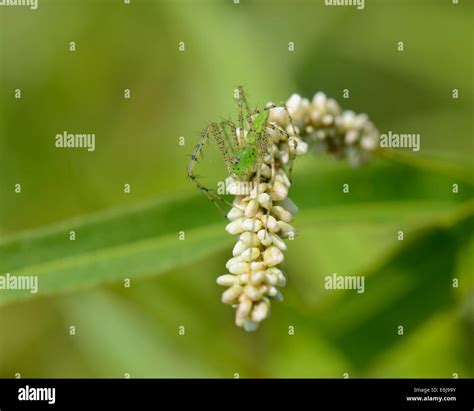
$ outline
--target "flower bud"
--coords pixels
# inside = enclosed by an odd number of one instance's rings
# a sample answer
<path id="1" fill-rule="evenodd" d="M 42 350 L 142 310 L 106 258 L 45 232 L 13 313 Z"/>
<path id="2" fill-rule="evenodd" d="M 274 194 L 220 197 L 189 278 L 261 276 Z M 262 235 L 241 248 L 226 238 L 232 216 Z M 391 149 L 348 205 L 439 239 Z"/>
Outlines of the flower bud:
<path id="1" fill-rule="evenodd" d="M 261 222 L 262 220 L 263 227 L 272 232 L 277 232 L 281 229 L 277 221 L 273 216 L 269 215 L 265 215 L 261 217 Z"/>
<path id="2" fill-rule="evenodd" d="M 255 247 L 260 245 L 260 242 L 256 234 L 252 232 L 248 231 L 241 233 L 239 240 L 240 241 L 246 246 L 249 247 Z"/>
<path id="3" fill-rule="evenodd" d="M 275 246 L 271 246 L 265 250 L 263 254 L 263 258 L 266 265 L 270 267 L 271 267 L 275 266 L 279 264 L 284 260 L 284 256 L 281 250 Z"/>
<path id="4" fill-rule="evenodd" d="M 262 223 L 260 220 L 256 219 L 248 218 L 249 219 L 244 219 L 241 223 L 242 230 L 245 231 L 252 231 L 256 232 L 260 230 L 262 227 Z"/>
<path id="5" fill-rule="evenodd" d="M 251 300 L 247 298 L 243 298 L 238 307 L 236 312 L 236 316 L 240 318 L 245 318 L 250 314 L 253 305 Z"/>
<path id="6" fill-rule="evenodd" d="M 287 247 L 283 240 L 276 234 L 274 233 L 270 233 L 270 236 L 272 240 L 272 243 L 281 250 L 284 251 L 288 250 L 287 249 Z"/>
<path id="7" fill-rule="evenodd" d="M 250 276 L 250 281 L 253 285 L 257 285 L 265 281 L 266 279 L 266 275 L 267 275 L 265 271 L 255 271 L 257 272 L 253 272 Z"/>
<path id="8" fill-rule="evenodd" d="M 223 292 L 222 297 L 222 302 L 226 304 L 232 304 L 236 303 L 238 298 L 241 294 L 243 290 L 243 288 L 239 286 L 234 286 L 230 288 Z"/>
<path id="9" fill-rule="evenodd" d="M 288 193 L 288 189 L 285 185 L 278 181 L 275 181 L 275 183 L 272 189 L 271 195 L 271 199 L 275 201 L 280 201 L 287 197 Z"/>
<path id="10" fill-rule="evenodd" d="M 248 262 L 255 260 L 259 257 L 260 253 L 260 250 L 257 248 L 248 248 L 241 254 L 241 258 L 245 261 L 249 261 Z"/>
<path id="11" fill-rule="evenodd" d="M 284 239 L 285 238 L 292 236 L 294 236 L 293 237 L 297 235 L 297 232 L 293 226 L 283 221 L 278 221 L 279 227 L 280 225 L 281 235 Z"/>
<path id="12" fill-rule="evenodd" d="M 250 268 L 252 272 L 260 271 L 265 270 L 266 266 L 264 262 L 262 261 L 254 261 L 250 263 Z"/>
<path id="13" fill-rule="evenodd" d="M 246 285 L 243 290 L 243 291 L 247 297 L 253 301 L 257 301 L 261 299 L 262 298 L 262 294 L 258 288 L 252 285 Z"/>
<path id="14" fill-rule="evenodd" d="M 235 220 L 244 216 L 244 215 L 243 211 L 240 208 L 233 206 L 227 215 L 227 218 L 231 221 Z"/>
<path id="15" fill-rule="evenodd" d="M 260 322 L 267 318 L 269 313 L 269 305 L 266 301 L 261 301 L 261 302 L 255 305 L 252 311 L 252 313 L 251 317 L 253 321 Z"/>
<path id="16" fill-rule="evenodd" d="M 290 223 L 293 219 L 293 215 L 283 207 L 278 205 L 273 207 L 272 206 L 271 213 L 280 220 L 285 221 L 283 222 Z"/>
<path id="17" fill-rule="evenodd" d="M 233 235 L 238 234 L 244 231 L 242 224 L 244 220 L 243 218 L 237 218 L 239 219 L 233 221 L 226 226 L 226 230 L 229 234 Z"/>
<path id="18" fill-rule="evenodd" d="M 267 193 L 262 193 L 258 195 L 258 201 L 262 207 L 268 209 L 270 208 L 272 203 L 271 200 L 270 195 Z"/>
<path id="19" fill-rule="evenodd" d="M 249 263 L 245 262 L 236 262 L 228 266 L 228 268 L 230 273 L 235 274 L 243 274 L 249 272 L 250 268 Z"/>
<path id="20" fill-rule="evenodd" d="M 272 239 L 267 231 L 263 229 L 264 230 L 260 230 L 257 234 L 258 238 L 263 246 L 267 247 L 268 246 L 272 243 Z"/>
<path id="21" fill-rule="evenodd" d="M 243 242 L 239 240 L 235 245 L 232 252 L 234 257 L 238 256 L 243 253 L 242 252 L 248 248 Z"/>
<path id="22" fill-rule="evenodd" d="M 259 323 L 251 320 L 246 319 L 243 323 L 243 328 L 244 326 L 245 331 L 250 332 L 256 331 Z"/>

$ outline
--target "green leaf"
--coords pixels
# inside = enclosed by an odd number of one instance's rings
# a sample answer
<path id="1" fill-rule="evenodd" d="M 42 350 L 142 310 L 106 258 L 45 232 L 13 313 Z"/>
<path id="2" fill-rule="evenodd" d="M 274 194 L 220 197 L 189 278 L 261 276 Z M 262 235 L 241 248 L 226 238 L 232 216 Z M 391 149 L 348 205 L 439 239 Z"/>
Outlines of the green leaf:
<path id="1" fill-rule="evenodd" d="M 89 287 L 108 282 L 121 281 L 125 278 L 136 278 L 163 273 L 173 268 L 189 264 L 219 250 L 230 249 L 233 238 L 224 231 L 226 222 L 213 206 L 200 195 L 188 196 L 174 196 L 119 210 L 114 210 L 87 216 L 53 226 L 25 232 L 0 241 L 0 273 L 9 273 L 13 275 L 38 275 L 40 295 L 44 295 Z M 420 216 L 419 203 L 410 207 L 409 203 L 421 199 L 432 202 L 433 208 L 438 204 L 439 213 L 457 209 L 458 205 L 471 196 L 472 187 L 466 184 L 457 195 L 451 192 L 451 181 L 449 177 L 422 170 L 383 163 L 378 167 L 354 170 L 333 168 L 323 172 L 311 172 L 297 176 L 292 196 L 302 211 L 299 217 L 303 223 L 306 218 L 314 223 L 327 221 L 342 222 L 365 220 L 374 221 L 390 218 L 399 218 L 394 203 L 405 202 L 405 212 Z M 0 303 L 32 297 L 29 291 L 5 290 L 0 293 Z M 341 186 L 345 183 L 350 183 L 350 194 L 344 194 Z M 76 233 L 76 240 L 72 241 L 68 238 L 72 230 Z M 178 234 L 184 232 L 185 240 L 181 241 Z M 395 191 L 391 189 L 394 185 L 399 188 Z"/>
<path id="2" fill-rule="evenodd" d="M 451 307 L 455 301 L 457 289 L 452 287 L 452 280 L 456 273 L 456 262 L 459 251 L 472 234 L 474 223 L 473 207 L 469 206 L 459 215 L 458 220 L 422 229 L 408 239 L 383 262 L 377 267 L 366 273 L 365 278 L 365 292 L 360 294 L 352 290 L 338 291 L 327 291 L 332 295 L 309 314 L 307 309 L 291 313 L 293 317 L 301 317 L 298 323 L 310 333 L 314 333 L 316 339 L 322 336 L 336 348 L 345 354 L 346 358 L 351 358 L 355 369 L 360 370 L 369 367 L 379 354 L 411 335 L 431 317 Z M 398 326 L 403 326 L 403 335 L 398 334 Z M 364 275 L 364 272 L 352 275 Z"/>
<path id="3" fill-rule="evenodd" d="M 39 294 L 41 295 L 87 287 L 110 281 L 121 281 L 125 277 L 132 278 L 165 272 L 171 268 L 187 264 L 225 246 L 229 246 L 232 240 L 223 229 L 225 221 L 214 208 L 199 196 L 173 196 L 165 200 L 151 201 L 141 205 L 87 216 L 62 223 L 58 225 L 25 232 L 0 242 L 0 272 L 15 275 L 39 275 Z M 7 290 L 0 293 L 0 302 L 31 297 L 35 295 L 25 290 Z M 185 242 L 178 239 L 181 230 L 185 230 Z M 71 231 L 76 233 L 76 241 L 69 240 Z"/>
<path id="4" fill-rule="evenodd" d="M 144 312 L 123 298 L 119 298 L 112 293 L 101 290 L 80 294 L 60 300 L 59 307 L 61 311 L 79 331 L 75 337 L 77 347 L 88 361 L 97 373 L 94 377 L 110 377 L 123 378 L 124 373 L 129 373 L 133 378 L 172 377 L 186 377 L 191 378 L 216 377 L 216 371 L 205 359 L 180 352 L 176 352 L 176 341 L 170 333 L 167 334 L 153 323 Z"/>

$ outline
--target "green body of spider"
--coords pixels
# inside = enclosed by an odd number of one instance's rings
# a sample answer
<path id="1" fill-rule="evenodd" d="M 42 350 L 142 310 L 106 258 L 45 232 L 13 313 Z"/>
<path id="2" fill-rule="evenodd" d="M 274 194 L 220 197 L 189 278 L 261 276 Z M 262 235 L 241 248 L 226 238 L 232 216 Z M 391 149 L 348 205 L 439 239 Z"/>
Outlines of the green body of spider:
<path id="1" fill-rule="evenodd" d="M 231 160 L 231 168 L 234 174 L 241 179 L 245 179 L 245 177 L 253 173 L 255 170 L 257 151 L 256 147 L 253 144 L 239 150 L 236 154 Z"/>
<path id="2" fill-rule="evenodd" d="M 252 121 L 251 126 L 251 131 L 245 138 L 245 146 L 237 150 L 235 154 L 230 160 L 233 173 L 240 179 L 245 179 L 252 175 L 256 171 L 258 151 L 257 142 L 259 139 L 266 138 L 266 136 L 262 136 L 264 124 L 268 117 L 268 111 L 264 111 L 259 113 L 258 113 Z"/>
<path id="3" fill-rule="evenodd" d="M 192 154 L 188 167 L 188 177 L 195 182 L 197 187 L 222 211 L 217 202 L 222 202 L 231 206 L 232 204 L 226 200 L 223 196 L 204 186 L 194 172 L 199 157 L 208 141 L 214 141 L 218 146 L 223 156 L 229 175 L 240 181 L 254 181 L 260 184 L 260 175 L 259 170 L 269 152 L 272 143 L 268 132 L 270 128 L 274 130 L 279 127 L 269 122 L 269 110 L 278 106 L 270 105 L 262 110 L 250 110 L 242 87 L 238 87 L 237 108 L 238 121 L 236 125 L 232 120 L 225 120 L 218 122 L 211 122 L 202 133 L 201 137 Z M 272 174 L 271 181 L 274 177 L 274 166 L 271 165 Z M 287 132 L 283 129 L 279 129 L 282 134 Z M 279 106 L 284 108 L 288 112 L 286 106 Z"/>

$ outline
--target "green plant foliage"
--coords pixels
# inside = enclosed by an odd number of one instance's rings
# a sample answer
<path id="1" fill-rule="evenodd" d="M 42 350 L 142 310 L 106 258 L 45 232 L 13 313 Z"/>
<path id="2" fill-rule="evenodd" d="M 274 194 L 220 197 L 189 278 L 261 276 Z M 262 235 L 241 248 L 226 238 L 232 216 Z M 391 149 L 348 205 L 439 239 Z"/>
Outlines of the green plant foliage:
<path id="1" fill-rule="evenodd" d="M 0 291 L 0 377 L 88 377 L 236 377 L 363 377 L 474 377 L 472 354 L 474 277 L 472 130 L 472 44 L 465 39 L 472 28 L 473 2 L 409 1 L 367 1 L 363 12 L 347 7 L 326 7 L 311 1 L 286 2 L 250 1 L 198 1 L 136 2 L 128 7 L 118 2 L 43 2 L 36 13 L 19 8 L 0 11 L 0 274 L 39 275 L 39 293 Z M 354 169 L 329 157 L 308 155 L 296 160 L 290 196 L 300 209 L 293 223 L 300 233 L 288 246 L 283 266 L 288 278 L 284 303 L 273 304 L 271 317 L 251 336 L 234 326 L 232 309 L 221 304 L 216 277 L 224 273 L 234 239 L 224 231 L 226 220 L 186 178 L 187 157 L 208 120 L 234 114 L 233 89 L 243 83 L 253 106 L 282 101 L 295 92 L 310 98 L 318 89 L 337 99 L 343 107 L 366 113 L 381 131 L 421 133 L 420 152 L 396 150 L 384 153 L 368 166 Z M 66 130 L 96 132 L 96 152 L 57 150 L 53 136 Z M 365 293 L 324 289 L 326 275 L 366 275 Z M 201 174 L 209 186 L 227 174 L 221 159 L 209 150 Z M 71 54 L 66 47 L 74 39 L 78 50 Z M 12 99 L 12 92 L 21 87 L 22 99 Z M 403 54 L 395 49 L 399 40 L 406 42 Z M 178 42 L 186 42 L 186 52 L 178 52 Z M 131 99 L 123 99 L 124 88 L 131 89 Z M 13 186 L 22 184 L 22 194 L 14 194 Z M 451 98 L 453 88 L 459 89 L 459 99 Z M 348 100 L 341 97 L 344 89 L 351 91 Z M 294 52 L 287 51 L 289 41 L 295 42 Z M 77 328 L 74 336 L 67 333 L 72 324 Z M 131 185 L 131 193 L 124 193 L 124 184 Z M 186 145 L 177 144 L 181 135 Z M 77 240 L 68 239 L 72 230 Z"/>

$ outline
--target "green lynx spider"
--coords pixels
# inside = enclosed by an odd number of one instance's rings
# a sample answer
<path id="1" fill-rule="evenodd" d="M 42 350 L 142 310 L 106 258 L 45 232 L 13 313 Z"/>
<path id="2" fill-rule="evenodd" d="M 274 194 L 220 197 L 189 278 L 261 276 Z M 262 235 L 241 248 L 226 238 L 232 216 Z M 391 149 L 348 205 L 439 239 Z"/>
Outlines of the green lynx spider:
<path id="1" fill-rule="evenodd" d="M 261 173 L 261 167 L 270 152 L 272 145 L 271 132 L 277 132 L 289 138 L 288 131 L 269 120 L 269 110 L 282 107 L 288 117 L 292 134 L 296 135 L 295 127 L 291 116 L 285 104 L 280 105 L 270 104 L 263 109 L 250 110 L 243 88 L 239 86 L 237 90 L 237 96 L 236 100 L 238 107 L 238 126 L 230 120 L 223 120 L 219 122 L 212 122 L 202 131 L 200 139 L 193 151 L 187 170 L 188 176 L 216 207 L 225 214 L 218 202 L 233 206 L 223 196 L 203 185 L 194 170 L 200 156 L 208 140 L 214 141 L 220 149 L 229 175 L 239 181 L 253 181 L 257 187 L 262 182 Z M 271 172 L 270 183 L 273 183 L 275 175 L 275 159 L 272 154 L 269 158 Z M 291 178 L 292 166 L 296 150 L 292 150 L 288 164 L 288 174 Z"/>

